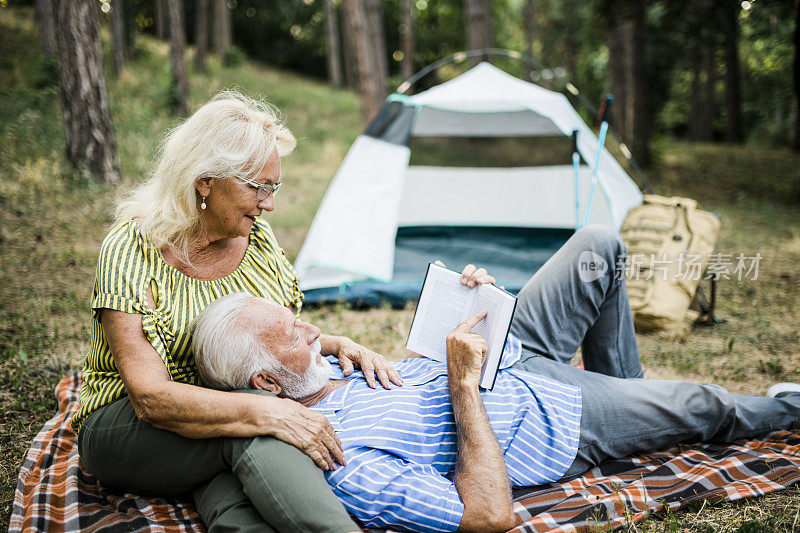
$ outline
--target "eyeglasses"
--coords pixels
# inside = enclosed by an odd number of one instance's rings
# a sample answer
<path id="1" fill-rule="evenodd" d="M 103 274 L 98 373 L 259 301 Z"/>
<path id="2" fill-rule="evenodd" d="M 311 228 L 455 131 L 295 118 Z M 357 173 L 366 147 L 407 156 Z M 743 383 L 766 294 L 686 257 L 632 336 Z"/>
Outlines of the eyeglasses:
<path id="1" fill-rule="evenodd" d="M 262 201 L 269 197 L 271 195 L 276 195 L 283 183 L 279 181 L 274 184 L 263 184 L 240 176 L 236 176 L 238 179 L 256 189 L 256 196 L 257 200 Z"/>

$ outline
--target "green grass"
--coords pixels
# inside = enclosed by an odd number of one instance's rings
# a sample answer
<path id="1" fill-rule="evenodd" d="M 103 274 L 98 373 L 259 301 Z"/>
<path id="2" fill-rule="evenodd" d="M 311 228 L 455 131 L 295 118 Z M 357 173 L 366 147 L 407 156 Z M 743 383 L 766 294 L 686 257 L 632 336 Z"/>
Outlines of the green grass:
<path id="1" fill-rule="evenodd" d="M 0 451 L 0 529 L 7 527 L 19 465 L 34 435 L 55 410 L 53 387 L 63 374 L 78 367 L 89 343 L 89 304 L 97 251 L 111 221 L 114 199 L 122 188 L 94 183 L 70 171 L 64 159 L 58 92 L 39 53 L 31 8 L 6 8 L 0 18 L 0 198 Z M 727 322 L 712 328 L 699 328 L 685 341 L 640 334 L 641 352 L 648 376 L 718 382 L 735 392 L 759 394 L 777 380 L 800 380 L 800 328 L 796 310 L 800 305 L 800 209 L 798 196 L 800 157 L 787 151 L 761 148 L 669 143 L 660 146 L 661 161 L 647 174 L 659 192 L 691 196 L 721 215 L 724 223 L 719 248 L 732 253 L 763 253 L 759 281 L 720 283 L 719 313 Z M 207 74 L 191 72 L 191 109 L 195 109 L 220 89 L 235 86 L 249 94 L 262 94 L 280 108 L 299 141 L 297 151 L 284 162 L 285 187 L 269 220 L 289 256 L 295 257 L 326 187 L 361 127 L 356 96 L 313 80 L 248 62 L 229 69 L 212 57 Z M 107 79 L 124 183 L 128 187 L 145 177 L 163 131 L 177 122 L 169 110 L 167 44 L 141 37 L 137 57 L 117 79 Z M 628 528 L 633 531 L 789 531 L 797 521 L 800 491 L 796 489 L 758 499 L 660 515 Z M 346 334 L 395 360 L 405 355 L 404 345 L 413 309 L 361 311 L 338 305 L 305 310 L 305 317 L 328 331 Z"/>

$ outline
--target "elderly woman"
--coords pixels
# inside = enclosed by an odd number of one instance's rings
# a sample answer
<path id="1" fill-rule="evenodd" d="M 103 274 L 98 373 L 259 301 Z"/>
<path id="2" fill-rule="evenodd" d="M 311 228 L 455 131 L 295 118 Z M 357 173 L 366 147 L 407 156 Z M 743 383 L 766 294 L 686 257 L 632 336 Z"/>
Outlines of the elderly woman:
<path id="1" fill-rule="evenodd" d="M 229 91 L 219 94 L 166 136 L 153 176 L 117 206 L 117 223 L 101 245 L 92 302 L 92 346 L 84 364 L 79 410 L 73 420 L 83 464 L 106 485 L 145 495 L 169 496 L 193 492 L 198 509 L 211 531 L 352 531 L 358 529 L 330 491 L 318 468 L 333 469 L 346 462 L 339 439 L 325 418 L 295 402 L 263 394 L 221 392 L 200 387 L 191 347 L 189 324 L 210 302 L 227 293 L 243 291 L 273 300 L 299 314 L 302 299 L 292 267 L 261 214 L 275 209 L 275 195 L 281 186 L 281 158 L 292 151 L 296 141 L 268 105 Z M 321 335 L 322 354 L 337 354 L 344 368 L 361 367 L 372 387 L 377 379 L 385 387 L 402 384 L 399 376 L 384 358 L 343 337 Z"/>

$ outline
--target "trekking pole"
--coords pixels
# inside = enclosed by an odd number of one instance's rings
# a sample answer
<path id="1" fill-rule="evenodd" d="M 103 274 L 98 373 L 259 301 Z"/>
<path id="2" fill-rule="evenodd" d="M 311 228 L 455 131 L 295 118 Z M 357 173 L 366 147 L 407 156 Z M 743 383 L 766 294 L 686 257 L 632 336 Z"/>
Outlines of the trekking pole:
<path id="1" fill-rule="evenodd" d="M 598 139 L 598 147 L 594 167 L 592 171 L 589 194 L 587 201 L 587 206 L 582 226 L 585 226 L 588 224 L 592 208 L 596 186 L 598 180 L 597 175 L 599 167 L 601 155 L 604 150 L 605 140 L 608 132 L 610 116 L 610 106 L 613 101 L 613 96 L 607 95 L 600 112 L 600 129 Z"/>
<path id="2" fill-rule="evenodd" d="M 576 232 L 581 228 L 580 215 L 580 155 L 577 146 L 577 140 L 578 130 L 573 130 L 572 135 L 572 153 L 574 196 L 575 218 L 575 230 Z"/>

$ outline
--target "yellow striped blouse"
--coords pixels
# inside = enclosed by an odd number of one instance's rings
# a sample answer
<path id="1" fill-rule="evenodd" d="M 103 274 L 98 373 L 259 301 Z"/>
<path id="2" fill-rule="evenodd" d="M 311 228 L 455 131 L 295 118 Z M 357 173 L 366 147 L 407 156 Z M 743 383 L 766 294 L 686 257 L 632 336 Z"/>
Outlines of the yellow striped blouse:
<path id="1" fill-rule="evenodd" d="M 299 313 L 303 297 L 297 286 L 296 272 L 277 243 L 269 224 L 257 218 L 250 235 L 250 242 L 241 264 L 229 275 L 217 280 L 205 281 L 189 277 L 166 263 L 135 222 L 126 222 L 112 229 L 101 245 L 92 300 L 91 347 L 82 368 L 83 380 L 79 396 L 80 408 L 71 421 L 76 433 L 85 419 L 91 412 L 124 396 L 126 392 L 98 318 L 97 309 L 107 308 L 129 313 L 141 314 L 144 333 L 165 364 L 173 381 L 195 384 L 199 383 L 191 347 L 189 325 L 193 318 L 215 299 L 232 292 L 247 292 L 256 296 L 269 298 Z M 151 309 L 146 296 L 148 286 L 152 287 L 155 309 Z"/>

